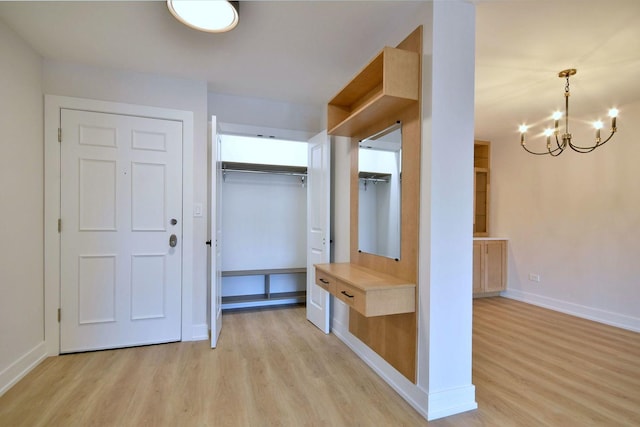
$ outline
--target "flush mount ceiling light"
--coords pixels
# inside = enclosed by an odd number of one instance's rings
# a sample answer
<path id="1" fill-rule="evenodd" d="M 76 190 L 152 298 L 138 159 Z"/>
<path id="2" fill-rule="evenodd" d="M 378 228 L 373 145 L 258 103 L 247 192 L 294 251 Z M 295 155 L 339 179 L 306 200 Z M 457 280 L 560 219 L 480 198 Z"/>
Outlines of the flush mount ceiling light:
<path id="1" fill-rule="evenodd" d="M 229 31 L 237 26 L 239 19 L 239 1 L 213 0 L 167 0 L 167 6 L 173 16 L 184 24 L 195 29 L 206 32 L 217 33 Z"/>
<path id="2" fill-rule="evenodd" d="M 559 72 L 558 77 L 566 79 L 565 92 L 564 90 L 565 104 L 564 120 L 565 124 L 564 132 L 559 139 L 559 121 L 563 116 L 563 112 L 557 111 L 551 116 L 554 121 L 554 128 L 547 128 L 544 132 L 546 139 L 546 151 L 538 152 L 530 150 L 526 145 L 525 139 L 525 135 L 529 127 L 525 124 L 521 125 L 519 129 L 521 134 L 520 143 L 524 150 L 535 155 L 544 155 L 559 156 L 567 147 L 579 153 L 588 153 L 603 145 L 611 139 L 617 130 L 617 121 L 618 110 L 614 108 L 609 110 L 609 116 L 611 120 L 610 134 L 603 140 L 600 133 L 604 123 L 600 120 L 593 122 L 593 126 L 596 130 L 594 143 L 589 146 L 580 146 L 572 143 L 572 136 L 569 132 L 569 78 L 577 73 L 576 69 L 567 69 Z M 552 144 L 552 135 L 555 140 L 555 144 Z"/>

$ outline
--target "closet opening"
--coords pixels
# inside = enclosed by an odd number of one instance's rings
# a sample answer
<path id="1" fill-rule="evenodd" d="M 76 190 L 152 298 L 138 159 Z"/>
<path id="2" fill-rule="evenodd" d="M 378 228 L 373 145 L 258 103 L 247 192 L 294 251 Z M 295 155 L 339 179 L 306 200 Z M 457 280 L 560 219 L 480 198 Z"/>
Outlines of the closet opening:
<path id="1" fill-rule="evenodd" d="M 293 141 L 268 138 L 220 134 L 220 158 L 222 173 L 220 204 L 219 208 L 222 218 L 221 230 L 222 310 L 239 309 L 306 303 L 306 279 L 307 253 L 306 238 L 307 216 L 307 169 L 308 157 L 306 141 Z"/>

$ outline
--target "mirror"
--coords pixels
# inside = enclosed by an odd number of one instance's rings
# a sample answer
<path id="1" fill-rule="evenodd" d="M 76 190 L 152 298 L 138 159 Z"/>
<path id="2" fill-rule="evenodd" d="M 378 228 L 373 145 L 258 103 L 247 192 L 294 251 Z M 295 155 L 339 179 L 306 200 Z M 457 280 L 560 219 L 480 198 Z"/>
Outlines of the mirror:
<path id="1" fill-rule="evenodd" d="M 358 247 L 359 251 L 400 260 L 401 212 L 401 196 L 402 126 L 400 121 L 388 128 L 364 139 L 359 142 L 358 163 L 359 189 L 358 194 Z"/>

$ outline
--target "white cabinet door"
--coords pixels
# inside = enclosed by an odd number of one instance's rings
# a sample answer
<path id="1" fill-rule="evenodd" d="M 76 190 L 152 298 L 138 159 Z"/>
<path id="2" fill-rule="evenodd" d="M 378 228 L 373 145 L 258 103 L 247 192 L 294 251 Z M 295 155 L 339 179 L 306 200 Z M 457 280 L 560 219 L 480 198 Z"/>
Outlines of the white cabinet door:
<path id="1" fill-rule="evenodd" d="M 307 247 L 307 319 L 326 333 L 330 333 L 330 294 L 315 283 L 315 273 L 314 264 L 323 263 L 328 263 L 330 259 L 329 241 L 330 211 L 330 140 L 325 130 L 308 141 L 308 164 Z"/>
<path id="2" fill-rule="evenodd" d="M 68 109 L 61 109 L 61 122 L 61 302 L 60 349 L 62 353 L 175 341 L 181 340 L 182 200 L 182 122 Z"/>

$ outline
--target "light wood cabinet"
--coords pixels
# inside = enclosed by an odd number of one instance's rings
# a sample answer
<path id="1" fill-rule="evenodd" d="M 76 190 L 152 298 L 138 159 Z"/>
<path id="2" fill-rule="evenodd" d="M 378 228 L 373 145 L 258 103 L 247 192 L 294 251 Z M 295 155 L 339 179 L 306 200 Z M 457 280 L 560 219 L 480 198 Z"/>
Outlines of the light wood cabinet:
<path id="1" fill-rule="evenodd" d="M 474 145 L 474 214 L 473 233 L 474 237 L 485 237 L 489 235 L 489 219 L 490 173 L 490 143 L 486 141 L 476 141 Z"/>
<path id="2" fill-rule="evenodd" d="M 415 312 L 416 308 L 415 299 L 416 285 L 395 277 L 377 272 L 351 263 L 333 263 L 329 264 L 316 264 L 316 284 L 320 286 L 358 312 L 366 317 L 380 316 Z"/>
<path id="3" fill-rule="evenodd" d="M 396 48 L 386 47 L 368 64 L 328 103 L 328 130 L 329 135 L 354 136 L 363 129 L 383 119 L 388 118 L 412 103 L 416 104 L 419 98 L 420 58 L 417 52 Z"/>
<path id="4" fill-rule="evenodd" d="M 506 289 L 506 272 L 507 264 L 506 260 L 507 250 L 507 240 L 481 239 L 474 239 L 473 244 L 473 294 L 476 295 L 500 292 Z"/>

